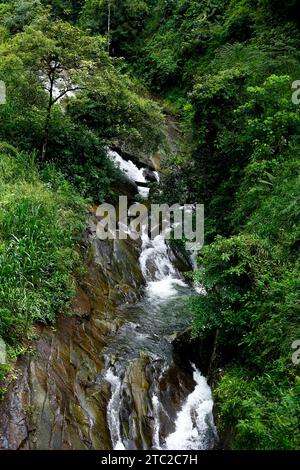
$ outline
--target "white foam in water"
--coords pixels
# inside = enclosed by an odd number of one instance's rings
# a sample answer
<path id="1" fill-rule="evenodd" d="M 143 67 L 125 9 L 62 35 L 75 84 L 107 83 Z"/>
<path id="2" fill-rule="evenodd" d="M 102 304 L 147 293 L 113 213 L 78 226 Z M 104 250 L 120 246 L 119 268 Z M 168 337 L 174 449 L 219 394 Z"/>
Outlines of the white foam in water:
<path id="1" fill-rule="evenodd" d="M 160 180 L 160 176 L 158 171 L 153 171 L 154 174 L 157 181 L 159 182 Z"/>
<path id="2" fill-rule="evenodd" d="M 145 199 L 147 199 L 149 196 L 150 188 L 146 187 L 144 187 L 138 186 L 138 190 L 140 195 Z"/>
<path id="3" fill-rule="evenodd" d="M 154 421 L 154 431 L 153 438 L 154 448 L 158 450 L 161 450 L 160 443 L 159 433 L 160 429 L 160 421 L 159 417 L 160 405 L 158 397 L 154 394 L 152 398 L 153 415 Z"/>
<path id="4" fill-rule="evenodd" d="M 142 237 L 142 251 L 140 257 L 140 263 L 142 271 L 146 281 L 162 280 L 168 277 L 175 277 L 177 273 L 169 258 L 168 253 L 168 249 L 164 239 L 163 235 L 158 235 L 152 240 L 149 238 L 148 233 L 144 230 Z"/>
<path id="5" fill-rule="evenodd" d="M 213 405 L 211 391 L 205 378 L 201 374 L 193 364 L 193 377 L 196 383 L 195 387 L 183 404 L 181 409 L 177 415 L 175 426 L 175 431 L 167 436 L 163 449 L 172 450 L 198 450 L 212 448 L 216 433 L 213 421 L 212 409 Z M 147 285 L 146 289 L 148 298 L 154 302 L 161 303 L 165 300 L 178 295 L 178 288 L 187 287 L 179 272 L 173 265 L 169 257 L 169 249 L 163 235 L 157 235 L 153 240 L 149 238 L 147 227 L 145 225 L 142 236 L 142 248 L 139 260 L 142 272 Z M 111 385 L 111 391 L 112 395 L 107 408 L 107 418 L 114 450 L 124 450 L 125 448 L 122 442 L 120 416 L 122 384 L 120 378 L 115 375 L 112 369 L 108 369 L 105 377 Z M 108 154 L 110 159 L 117 163 L 122 171 L 131 179 L 136 182 L 146 182 L 142 169 L 138 169 L 131 161 L 126 161 L 116 152 L 109 150 Z M 160 413 L 162 406 L 159 400 L 159 392 L 153 394 L 152 399 L 153 419 L 153 443 L 155 449 L 162 449 L 160 441 Z M 148 198 L 149 188 L 139 187 L 140 194 L 144 197 Z M 201 293 L 205 293 L 202 286 L 198 285 L 196 287 Z"/>
<path id="6" fill-rule="evenodd" d="M 188 396 L 176 418 L 176 427 L 174 432 L 167 436 L 165 448 L 169 450 L 201 450 L 211 448 L 211 441 L 212 443 L 211 433 L 215 431 L 212 414 L 213 402 L 210 388 L 207 383 L 205 377 L 201 375 L 200 371 L 193 365 L 194 370 L 193 377 L 196 383 L 196 386 L 192 393 Z"/>
<path id="7" fill-rule="evenodd" d="M 117 152 L 110 150 L 108 150 L 108 155 L 110 159 L 117 163 L 122 171 L 132 180 L 138 182 L 146 182 L 146 180 L 143 174 L 143 169 L 139 169 L 132 161 L 123 159 Z"/>
<path id="8" fill-rule="evenodd" d="M 133 181 L 137 183 L 146 183 L 147 181 L 143 173 L 144 169 L 143 168 L 139 169 L 132 161 L 123 159 L 117 152 L 108 149 L 108 157 L 119 166 L 120 169 Z M 138 191 L 142 197 L 147 198 L 149 194 L 150 189 L 148 187 L 144 187 L 138 186 Z"/>
<path id="9" fill-rule="evenodd" d="M 119 377 L 113 373 L 112 369 L 108 369 L 106 373 L 105 378 L 111 385 L 111 391 L 112 395 L 107 407 L 107 417 L 114 451 L 115 450 L 126 450 L 122 442 L 121 434 L 120 429 L 120 418 L 119 414 L 120 395 L 122 383 Z"/>
<path id="10" fill-rule="evenodd" d="M 176 286 L 187 287 L 184 281 L 179 279 L 176 279 L 170 277 L 157 281 L 152 281 L 148 282 L 147 289 L 147 295 L 153 299 L 157 298 L 162 300 L 163 299 L 167 299 L 174 296 L 179 295 Z"/>
<path id="11" fill-rule="evenodd" d="M 139 259 L 142 272 L 144 277 L 147 282 L 147 295 L 153 300 L 162 300 L 170 298 L 178 294 L 177 287 L 187 287 L 187 285 L 181 278 L 179 273 L 175 268 L 170 260 L 167 245 L 164 236 L 161 234 L 157 235 L 154 239 L 150 239 L 146 226 L 142 234 L 142 251 Z"/>

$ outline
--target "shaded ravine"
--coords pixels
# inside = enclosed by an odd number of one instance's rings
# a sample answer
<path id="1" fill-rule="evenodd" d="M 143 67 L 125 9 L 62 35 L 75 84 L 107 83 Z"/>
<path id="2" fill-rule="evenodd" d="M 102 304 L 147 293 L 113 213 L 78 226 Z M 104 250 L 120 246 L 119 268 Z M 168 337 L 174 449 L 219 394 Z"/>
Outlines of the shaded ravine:
<path id="1" fill-rule="evenodd" d="M 16 378 L 11 381 L 5 400 L 0 403 L 0 448 L 5 449 L 159 449 L 208 449 L 213 447 L 216 437 L 212 416 L 212 402 L 210 390 L 205 379 L 190 361 L 177 355 L 172 343 L 175 333 L 184 329 L 191 323 L 185 300 L 193 288 L 186 284 L 174 263 L 176 257 L 160 236 L 151 241 L 145 232 L 142 241 L 124 240 L 100 241 L 96 236 L 97 217 L 91 208 L 85 242 L 87 273 L 77 285 L 77 292 L 72 305 L 73 317 L 60 317 L 54 330 L 47 326 L 38 326 L 39 337 L 34 346 L 36 352 L 19 359 L 16 368 Z M 126 175 L 137 183 L 146 183 L 147 177 L 140 179 L 142 170 L 124 162 L 123 170 L 130 168 L 133 173 Z M 145 197 L 148 193 L 145 184 L 138 191 Z"/>
<path id="2" fill-rule="evenodd" d="M 111 441 L 106 419 L 106 408 L 109 397 L 109 387 L 106 381 L 101 380 L 101 373 L 104 367 L 103 351 L 123 320 L 117 316 L 116 307 L 126 302 L 135 302 L 140 295 L 144 281 L 138 266 L 139 251 L 137 246 L 123 241 L 100 242 L 96 236 L 96 218 L 91 208 L 84 243 L 85 247 L 87 272 L 83 279 L 77 284 L 75 297 L 71 309 L 73 317 L 62 316 L 58 319 L 55 329 L 45 325 L 37 326 L 39 338 L 33 345 L 34 353 L 25 355 L 17 361 L 15 372 L 16 378 L 11 381 L 5 398 L 0 404 L 0 449 L 111 449 Z"/>
<path id="3" fill-rule="evenodd" d="M 119 310 L 119 316 L 126 319 L 105 351 L 106 363 L 106 371 L 104 377 L 111 385 L 111 397 L 108 407 L 108 421 L 114 449 L 209 449 L 214 446 L 216 435 L 212 414 L 212 401 L 211 392 L 205 379 L 193 364 L 189 363 L 188 358 L 182 359 L 175 353 L 172 341 L 174 332 L 183 330 L 191 324 L 191 316 L 187 306 L 187 297 L 193 292 L 193 288 L 184 281 L 180 272 L 171 261 L 175 256 L 171 249 L 166 243 L 162 235 L 157 235 L 153 240 L 149 238 L 146 224 L 143 228 L 142 242 L 139 263 L 146 284 L 144 295 L 140 301 L 130 306 L 124 305 Z M 142 169 L 135 168 L 133 162 L 126 162 L 115 152 L 110 156 L 130 178 L 134 179 L 137 185 L 143 176 Z M 140 196 L 148 197 L 143 186 L 139 191 Z"/>

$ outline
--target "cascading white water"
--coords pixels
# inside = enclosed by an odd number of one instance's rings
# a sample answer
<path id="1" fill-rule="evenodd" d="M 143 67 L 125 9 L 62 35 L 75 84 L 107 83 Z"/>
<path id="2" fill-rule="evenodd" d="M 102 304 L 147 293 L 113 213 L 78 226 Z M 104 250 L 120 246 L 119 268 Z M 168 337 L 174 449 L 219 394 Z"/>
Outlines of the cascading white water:
<path id="1" fill-rule="evenodd" d="M 66 98 L 74 98 L 79 91 L 81 87 L 73 86 L 66 71 L 61 77 L 56 79 L 52 89 L 52 98 L 58 101 L 56 103 L 61 103 Z M 44 86 L 48 93 L 50 93 L 50 89 L 51 85 L 48 76 L 40 72 L 39 77 Z M 65 90 L 69 90 L 66 93 Z"/>
<path id="2" fill-rule="evenodd" d="M 110 367 L 105 374 L 105 379 L 110 383 L 111 387 L 111 398 L 108 403 L 107 410 L 108 423 L 111 435 L 111 438 L 114 450 L 126 450 L 122 442 L 121 434 L 120 429 L 120 412 L 119 414 L 120 395 L 122 384 L 121 380 L 118 376 L 114 374 L 113 370 Z"/>
<path id="3" fill-rule="evenodd" d="M 169 258 L 168 249 L 164 236 L 160 234 L 153 239 L 149 237 L 147 228 L 145 225 L 142 230 L 142 251 L 139 259 L 142 272 L 147 283 L 147 293 L 152 297 L 157 297 L 163 299 L 176 295 L 177 291 L 176 286 L 184 287 L 186 284 L 182 279 L 179 272 L 175 269 Z M 140 182 L 146 183 L 147 181 L 144 175 L 144 168 L 138 168 L 132 161 L 123 159 L 117 152 L 108 149 L 108 155 L 130 179 L 138 184 Z M 149 193 L 149 187 L 138 187 L 139 193 L 146 199 Z M 159 176 L 158 172 L 153 172 L 158 182 Z"/>
<path id="4" fill-rule="evenodd" d="M 162 280 L 171 277 L 175 277 L 176 271 L 169 258 L 166 244 L 163 235 L 157 235 L 152 241 L 149 237 L 148 234 L 144 228 L 142 238 L 142 250 L 139 261 L 140 261 L 141 269 L 146 281 Z"/>
<path id="5" fill-rule="evenodd" d="M 139 193 L 142 197 L 147 198 L 149 194 L 149 188 L 138 185 L 138 183 L 147 183 L 146 179 L 144 175 L 144 169 L 139 169 L 132 161 L 123 159 L 117 152 L 108 149 L 108 155 L 109 159 L 115 163 L 120 169 L 122 171 L 126 174 L 127 177 L 137 184 Z"/>
<path id="6" fill-rule="evenodd" d="M 154 427 L 153 438 L 154 448 L 158 450 L 160 450 L 160 439 L 159 435 L 160 429 L 160 417 L 159 419 L 160 404 L 158 396 L 155 394 L 153 394 L 152 398 L 152 402 L 153 416 L 154 422 L 153 429 Z"/>
<path id="7" fill-rule="evenodd" d="M 139 259 L 140 267 L 146 282 L 146 296 L 144 302 L 143 313 L 147 316 L 136 319 L 142 324 L 133 323 L 134 327 L 141 328 L 143 333 L 134 332 L 129 349 L 131 359 L 133 350 L 138 357 L 141 348 L 149 350 L 149 354 L 152 354 L 153 342 L 153 337 L 158 338 L 155 342 L 159 341 L 164 331 L 168 326 L 168 322 L 162 320 L 164 309 L 169 308 L 170 302 L 178 302 L 182 296 L 182 291 L 188 291 L 189 287 L 171 261 L 169 255 L 169 248 L 162 233 L 153 239 L 149 237 L 147 224 L 142 228 L 142 245 Z M 170 417 L 160 402 L 161 392 L 158 384 L 160 380 L 168 370 L 170 364 L 156 345 L 155 354 L 163 356 L 163 365 L 160 371 L 159 379 L 154 379 L 149 397 L 152 404 L 152 449 L 196 450 L 213 448 L 216 437 L 216 433 L 213 421 L 212 409 L 213 403 L 210 389 L 205 379 L 193 364 L 193 376 L 195 387 L 186 398 L 177 414 L 174 431 L 164 438 L 161 434 L 161 416 Z M 111 397 L 107 409 L 108 423 L 114 449 L 125 449 L 122 439 L 120 416 L 122 405 L 122 379 L 116 375 L 113 368 L 108 368 L 105 378 L 111 385 Z M 136 182 L 146 182 L 142 169 L 138 169 L 134 163 L 126 161 L 115 152 L 109 151 L 110 158 L 115 161 L 129 178 Z M 122 337 L 122 330 L 118 339 L 118 345 L 124 341 L 127 351 L 128 347 L 128 338 L 133 333 L 129 331 L 127 320 Z M 155 327 L 150 329 L 149 320 Z M 169 351 L 173 351 L 170 344 Z M 170 313 L 168 318 L 172 318 Z"/>
<path id="8" fill-rule="evenodd" d="M 170 260 L 168 249 L 164 236 L 161 233 L 150 240 L 146 226 L 143 231 L 142 238 L 142 250 L 139 260 L 142 272 L 146 282 L 147 295 L 154 300 L 157 299 L 166 299 L 177 295 L 177 286 L 186 287 L 187 285 L 182 279 L 180 274 Z"/>
<path id="9" fill-rule="evenodd" d="M 193 377 L 196 383 L 195 389 L 187 398 L 177 416 L 174 432 L 167 436 L 166 441 L 165 448 L 169 450 L 199 450 L 210 449 L 214 444 L 216 437 L 216 432 L 214 424 L 212 411 L 213 405 L 211 390 L 207 383 L 206 379 L 201 374 L 199 370 L 193 365 L 194 372 Z"/>

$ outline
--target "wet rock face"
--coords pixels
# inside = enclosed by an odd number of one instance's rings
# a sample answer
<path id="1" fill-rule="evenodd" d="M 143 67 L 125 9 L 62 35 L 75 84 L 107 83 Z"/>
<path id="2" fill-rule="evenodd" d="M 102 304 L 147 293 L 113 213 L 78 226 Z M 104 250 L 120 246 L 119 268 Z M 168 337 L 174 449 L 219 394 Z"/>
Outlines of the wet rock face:
<path id="1" fill-rule="evenodd" d="M 126 175 L 122 174 L 117 178 L 115 183 L 112 187 L 113 190 L 127 196 L 129 200 L 134 200 L 134 199 L 138 193 L 138 188 L 137 184 L 128 177 Z"/>
<path id="2" fill-rule="evenodd" d="M 159 381 L 160 399 L 160 403 L 161 403 L 159 416 L 160 422 L 160 430 L 161 440 L 165 439 L 167 435 L 175 431 L 175 425 L 177 413 L 180 409 L 182 404 L 194 387 L 195 386 L 189 365 L 184 364 L 180 363 L 175 363 Z"/>
<path id="3" fill-rule="evenodd" d="M 191 262 L 186 253 L 184 253 L 183 249 L 178 247 L 174 242 L 172 245 L 172 250 L 169 246 L 169 256 L 171 261 L 176 268 L 181 272 L 188 272 L 192 271 L 192 267 Z"/>
<path id="4" fill-rule="evenodd" d="M 156 175 L 155 175 L 153 171 L 152 171 L 147 168 L 146 167 L 143 171 L 143 174 L 145 178 L 147 181 L 156 183 L 157 181 Z"/>
<path id="5" fill-rule="evenodd" d="M 159 429 L 158 434 L 160 442 L 163 442 L 169 433 L 174 431 L 176 418 L 177 414 L 181 407 L 182 403 L 193 389 L 195 384 L 193 380 L 189 364 L 175 363 L 170 367 L 165 368 L 166 364 L 161 360 L 155 360 L 145 353 L 141 353 L 140 357 L 132 361 L 127 365 L 122 382 L 122 396 L 120 404 L 121 415 L 120 417 L 122 441 L 128 450 L 157 448 L 157 442 L 155 442 L 155 428 L 159 422 Z M 154 408 L 153 396 L 157 397 L 160 403 L 158 414 Z"/>
<path id="6" fill-rule="evenodd" d="M 73 301 L 72 309 L 73 317 L 60 317 L 55 328 L 47 326 L 38 326 L 39 338 L 34 346 L 35 354 L 22 357 L 16 365 L 16 379 L 10 384 L 6 397 L 0 404 L 0 449 L 108 449 L 112 447 L 106 417 L 106 407 L 110 394 L 109 385 L 100 378 L 104 367 L 102 360 L 103 352 L 109 340 L 122 322 L 116 312 L 116 304 L 135 301 L 144 281 L 137 262 L 138 256 L 138 247 L 122 241 L 103 243 L 95 238 L 95 225 L 91 222 L 86 238 L 87 248 L 87 274 L 77 287 L 77 293 Z"/>
<path id="7" fill-rule="evenodd" d="M 98 271 L 102 281 L 102 285 L 106 286 L 108 295 L 111 301 L 117 304 L 129 302 L 131 303 L 136 301 L 142 293 L 142 289 L 145 283 L 143 275 L 140 268 L 139 261 L 141 246 L 141 240 L 135 242 L 129 238 L 126 240 L 101 240 L 97 237 L 96 230 L 97 220 L 94 216 L 89 222 L 89 231 L 87 235 L 87 239 L 90 249 L 94 267 L 92 268 Z"/>
<path id="8" fill-rule="evenodd" d="M 103 449 L 109 447 L 110 439 L 106 424 L 105 408 L 104 404 L 107 398 L 107 390 L 97 384 L 97 377 L 103 366 L 100 352 L 105 342 L 105 335 L 94 320 L 87 322 L 75 317 L 71 319 L 64 318 L 59 320 L 56 333 L 47 327 L 41 328 L 40 337 L 36 345 L 37 349 L 35 355 L 22 358 L 19 362 L 17 380 L 12 384 L 5 401 L 0 404 L 0 427 L 1 431 L 0 448 L 5 449 L 83 449 L 94 448 Z"/>
<path id="9" fill-rule="evenodd" d="M 210 384 L 212 382 L 210 373 L 211 359 L 213 354 L 214 344 L 214 335 L 210 335 L 204 339 L 201 339 L 197 337 L 194 337 L 192 327 L 189 327 L 184 330 L 176 332 L 168 337 L 166 337 L 167 341 L 171 343 L 174 349 L 174 353 L 178 361 L 182 357 L 188 358 L 192 362 L 194 362 L 198 364 L 204 374 L 208 376 L 208 380 Z"/>
<path id="10" fill-rule="evenodd" d="M 135 360 L 127 367 L 123 383 L 123 400 L 128 405 L 123 408 L 123 418 L 122 422 L 123 426 L 123 434 L 127 437 L 128 447 L 134 449 L 149 449 L 151 446 L 151 423 L 149 422 L 148 411 L 149 399 L 148 392 L 150 387 L 150 383 L 147 378 L 146 371 L 146 367 L 150 361 L 147 356 L 141 356 L 140 358 Z"/>
<path id="11" fill-rule="evenodd" d="M 36 351 L 34 355 L 23 357 L 17 364 L 17 378 L 11 385 L 5 399 L 0 405 L 0 449 L 106 449 L 110 447 L 110 437 L 106 422 L 105 405 L 108 399 L 109 391 L 105 384 L 101 384 L 98 379 L 103 366 L 101 353 L 109 337 L 118 326 L 118 319 L 102 311 L 105 306 L 109 313 L 110 304 L 97 297 L 97 292 L 89 292 L 89 302 L 85 291 L 90 283 L 86 279 L 86 284 L 78 290 L 74 305 L 75 316 L 71 318 L 60 318 L 54 330 L 46 326 L 39 327 L 39 339 L 35 345 Z"/>

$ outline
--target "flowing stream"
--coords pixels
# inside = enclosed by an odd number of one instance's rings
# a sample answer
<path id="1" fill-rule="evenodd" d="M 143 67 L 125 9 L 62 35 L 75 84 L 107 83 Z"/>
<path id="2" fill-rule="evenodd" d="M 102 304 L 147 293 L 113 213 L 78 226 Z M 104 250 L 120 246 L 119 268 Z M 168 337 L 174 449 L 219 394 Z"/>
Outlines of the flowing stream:
<path id="1" fill-rule="evenodd" d="M 107 417 L 113 448 L 120 449 L 209 449 L 213 448 L 217 438 L 212 413 L 213 403 L 210 389 L 205 378 L 195 365 L 176 354 L 172 342 L 175 332 L 182 331 L 191 324 L 191 315 L 187 306 L 187 296 L 194 292 L 194 288 L 186 283 L 181 274 L 172 262 L 171 250 L 161 234 L 152 240 L 144 229 L 140 251 L 139 262 L 145 282 L 145 290 L 143 299 L 132 305 L 123 305 L 119 310 L 119 315 L 124 321 L 105 350 L 106 369 L 102 376 L 110 385 L 111 396 L 107 408 Z M 116 152 L 110 152 L 110 157 L 130 179 L 136 182 L 146 182 L 142 169 L 138 169 L 132 162 L 126 161 Z M 147 198 L 149 191 L 144 187 L 139 189 L 140 194 Z"/>
<path id="2" fill-rule="evenodd" d="M 196 290 L 204 295 L 200 286 L 192 286 L 184 280 L 181 271 L 190 269 L 190 264 L 169 248 L 161 234 L 150 240 L 145 226 L 141 240 L 100 240 L 97 236 L 97 215 L 91 207 L 84 240 L 86 251 L 86 273 L 76 285 L 76 294 L 72 302 L 72 315 L 59 315 L 55 329 L 45 325 L 37 325 L 39 335 L 34 343 L 35 354 L 24 355 L 17 361 L 15 379 L 10 382 L 5 400 L 0 401 L 0 449 L 96 449 L 100 450 L 117 449 L 210 449 L 214 447 L 217 437 L 213 420 L 211 391 L 205 378 L 189 358 L 197 359 L 184 335 L 191 323 L 191 317 L 186 300 Z M 156 181 L 160 177 L 149 169 L 138 168 L 133 162 L 126 161 L 117 152 L 110 152 L 109 156 L 124 172 L 133 193 L 132 198 L 152 198 L 146 181 Z"/>

